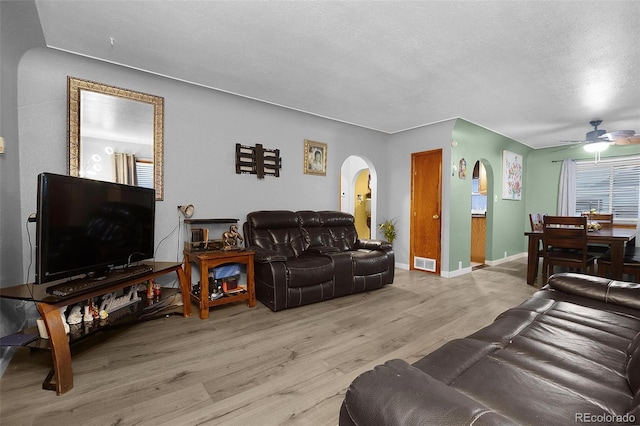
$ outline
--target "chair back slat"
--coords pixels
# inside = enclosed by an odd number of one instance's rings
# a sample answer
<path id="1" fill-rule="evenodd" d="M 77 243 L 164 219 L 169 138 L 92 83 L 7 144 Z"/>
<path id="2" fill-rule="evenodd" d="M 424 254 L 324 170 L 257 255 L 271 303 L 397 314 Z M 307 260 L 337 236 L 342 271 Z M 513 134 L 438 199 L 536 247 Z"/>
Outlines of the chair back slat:
<path id="1" fill-rule="evenodd" d="M 545 215 L 538 213 L 531 213 L 529 215 L 531 227 L 531 230 L 535 232 L 536 231 L 543 231 L 543 216 Z"/>
<path id="2" fill-rule="evenodd" d="M 543 216 L 543 238 L 544 250 L 555 249 L 559 248 L 564 249 L 584 249 L 586 257 L 587 239 L 587 218 L 583 216 L 579 217 L 559 216 Z"/>
<path id="3" fill-rule="evenodd" d="M 560 216 L 551 216 L 545 215 L 543 218 L 543 278 L 546 282 L 549 272 L 553 270 L 553 266 L 563 266 L 576 268 L 585 272 L 589 267 L 592 271 L 594 258 L 588 254 L 587 245 L 587 216 L 576 217 Z"/>

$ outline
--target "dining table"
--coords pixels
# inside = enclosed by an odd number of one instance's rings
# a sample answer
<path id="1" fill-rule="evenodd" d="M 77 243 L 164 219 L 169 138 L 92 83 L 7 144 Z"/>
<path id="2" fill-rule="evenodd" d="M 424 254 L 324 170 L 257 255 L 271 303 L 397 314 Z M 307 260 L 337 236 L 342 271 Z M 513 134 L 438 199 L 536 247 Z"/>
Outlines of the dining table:
<path id="1" fill-rule="evenodd" d="M 587 232 L 587 242 L 593 244 L 608 245 L 610 248 L 612 279 L 619 280 L 623 279 L 623 271 L 625 246 L 628 244 L 635 244 L 635 239 L 638 232 L 638 228 L 629 228 L 614 227 L 610 228 L 604 228 Z M 538 272 L 538 267 L 541 248 L 540 243 L 543 235 L 543 231 L 529 231 L 524 233 L 528 238 L 527 284 L 534 285 Z"/>

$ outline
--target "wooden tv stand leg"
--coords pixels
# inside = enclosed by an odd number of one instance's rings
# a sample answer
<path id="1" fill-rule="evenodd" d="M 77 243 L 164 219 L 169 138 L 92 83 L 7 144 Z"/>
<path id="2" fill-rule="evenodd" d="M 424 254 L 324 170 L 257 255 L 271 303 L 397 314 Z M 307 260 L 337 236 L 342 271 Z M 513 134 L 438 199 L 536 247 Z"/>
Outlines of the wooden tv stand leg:
<path id="1" fill-rule="evenodd" d="M 68 337 L 65 330 L 59 310 L 57 307 L 42 302 L 37 304 L 38 309 L 42 317 L 48 333 L 53 362 L 53 368 L 55 380 L 55 388 L 57 395 L 64 394 L 73 388 L 73 375 L 71 361 L 71 355 Z M 42 387 L 46 389 L 51 389 L 46 380 Z"/>
<path id="2" fill-rule="evenodd" d="M 184 270 L 181 265 L 176 271 L 178 276 L 182 298 L 183 304 L 183 316 L 188 318 L 191 314 L 191 295 L 190 297 L 191 288 L 190 284 L 187 280 L 187 278 Z"/>

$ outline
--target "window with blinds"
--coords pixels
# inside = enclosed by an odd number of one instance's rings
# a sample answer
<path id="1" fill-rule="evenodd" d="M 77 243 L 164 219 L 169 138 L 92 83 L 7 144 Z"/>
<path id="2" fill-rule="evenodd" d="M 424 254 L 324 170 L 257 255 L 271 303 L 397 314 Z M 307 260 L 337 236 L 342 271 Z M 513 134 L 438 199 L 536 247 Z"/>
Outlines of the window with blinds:
<path id="1" fill-rule="evenodd" d="M 142 161 L 136 160 L 136 170 L 137 186 L 153 189 L 154 187 L 154 168 L 152 162 Z"/>
<path id="2" fill-rule="evenodd" d="M 612 213 L 617 221 L 637 221 L 639 216 L 640 190 L 640 156 L 605 159 L 597 163 L 590 161 L 580 161 L 576 163 L 576 213 L 594 210 L 600 213 Z"/>

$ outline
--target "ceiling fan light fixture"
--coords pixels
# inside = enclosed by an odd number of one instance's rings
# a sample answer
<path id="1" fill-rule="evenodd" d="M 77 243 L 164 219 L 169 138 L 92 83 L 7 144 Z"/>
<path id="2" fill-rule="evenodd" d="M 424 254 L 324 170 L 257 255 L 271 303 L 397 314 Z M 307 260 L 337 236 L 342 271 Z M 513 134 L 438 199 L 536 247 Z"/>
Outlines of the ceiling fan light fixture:
<path id="1" fill-rule="evenodd" d="M 605 151 L 609 147 L 610 143 L 608 142 L 592 142 L 594 143 L 589 143 L 584 146 L 584 150 L 590 153 L 599 152 Z"/>

